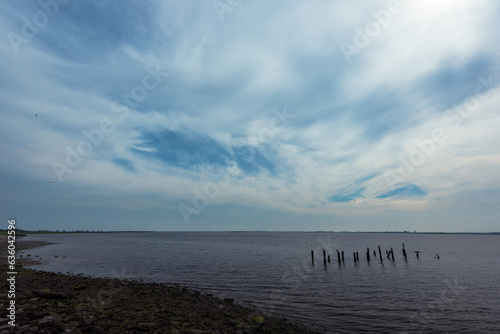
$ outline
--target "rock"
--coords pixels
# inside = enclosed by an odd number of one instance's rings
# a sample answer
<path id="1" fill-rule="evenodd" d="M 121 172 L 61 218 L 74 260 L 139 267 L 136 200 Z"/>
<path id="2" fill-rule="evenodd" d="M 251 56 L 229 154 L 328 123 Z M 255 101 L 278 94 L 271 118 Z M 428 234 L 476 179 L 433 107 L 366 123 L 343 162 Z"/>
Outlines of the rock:
<path id="1" fill-rule="evenodd" d="M 33 326 L 29 328 L 29 332 L 32 333 L 38 333 L 39 331 L 39 330 L 38 326 Z"/>
<path id="2" fill-rule="evenodd" d="M 58 315 L 49 315 L 51 316 L 46 316 L 41 319 L 38 321 L 38 325 L 42 327 L 48 327 L 48 326 L 52 327 L 56 324 L 60 323 L 62 321 L 62 317 Z"/>
<path id="3" fill-rule="evenodd" d="M 37 290 L 33 290 L 32 293 L 39 297 L 51 299 L 64 299 L 68 298 L 67 295 L 61 293 L 46 291 Z"/>
<path id="4" fill-rule="evenodd" d="M 76 286 L 75 285 L 74 290 L 83 290 L 87 289 L 87 285 L 83 284 L 81 285 Z"/>
<path id="5" fill-rule="evenodd" d="M 105 333 L 105 332 L 100 326 L 94 325 L 89 325 L 82 327 L 82 333 L 99 334 Z"/>
<path id="6" fill-rule="evenodd" d="M 27 313 L 26 315 L 28 319 L 33 320 L 43 318 L 43 317 L 48 314 L 46 312 L 42 312 L 31 309 L 28 309 Z"/>
<path id="7" fill-rule="evenodd" d="M 128 325 L 127 330 L 129 330 L 143 332 L 149 331 L 151 329 L 139 324 L 134 324 L 129 326 Z"/>
<path id="8" fill-rule="evenodd" d="M 200 334 L 204 332 L 202 330 L 194 329 L 187 329 L 187 333 L 188 332 L 192 334 Z"/>
<path id="9" fill-rule="evenodd" d="M 9 333 L 9 329 L 13 327 L 12 326 L 8 324 L 0 326 L 0 331 L 4 332 L 2 331 L 6 330 L 6 333 Z"/>
<path id="10" fill-rule="evenodd" d="M 17 328 L 15 332 L 11 332 L 12 326 L 8 325 L 3 325 L 5 326 L 0 326 L 0 332 L 1 334 L 6 333 L 24 333 L 29 329 L 29 325 L 26 325 L 20 328 Z M 16 326 L 18 326 L 17 324 Z"/>
<path id="11" fill-rule="evenodd" d="M 264 321 L 264 317 L 260 316 L 254 316 L 253 315 L 252 320 L 258 324 L 262 324 Z"/>
<path id="12" fill-rule="evenodd" d="M 138 324 L 139 326 L 149 329 L 157 329 L 159 327 L 158 323 L 154 322 L 142 322 Z"/>
<path id="13" fill-rule="evenodd" d="M 15 333 L 28 333 L 30 329 L 30 326 L 29 325 L 25 325 L 17 329 Z"/>

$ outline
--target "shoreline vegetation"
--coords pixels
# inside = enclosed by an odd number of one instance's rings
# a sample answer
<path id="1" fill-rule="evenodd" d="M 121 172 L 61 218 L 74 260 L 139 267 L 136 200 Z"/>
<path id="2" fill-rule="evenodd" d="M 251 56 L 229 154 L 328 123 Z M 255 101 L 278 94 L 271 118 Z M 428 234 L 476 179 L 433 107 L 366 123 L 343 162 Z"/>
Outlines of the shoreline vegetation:
<path id="1" fill-rule="evenodd" d="M 16 282 L 15 303 L 16 307 L 15 328 L 7 324 L 8 300 L 3 298 L 0 304 L 0 333 L 170 333 L 174 334 L 235 333 L 315 333 L 307 328 L 292 324 L 283 319 L 266 316 L 257 310 L 238 305 L 233 299 L 222 299 L 193 290 L 178 286 L 160 283 L 145 283 L 141 281 L 131 280 L 103 278 L 48 272 L 24 268 L 35 263 L 25 259 L 16 259 Z M 8 273 L 6 236 L 0 236 L 0 252 L 2 256 L 1 272 Z M 46 245 L 46 243 L 16 239 L 16 252 Z M 4 279 L 1 283 L 2 296 L 9 291 L 9 283 Z"/>

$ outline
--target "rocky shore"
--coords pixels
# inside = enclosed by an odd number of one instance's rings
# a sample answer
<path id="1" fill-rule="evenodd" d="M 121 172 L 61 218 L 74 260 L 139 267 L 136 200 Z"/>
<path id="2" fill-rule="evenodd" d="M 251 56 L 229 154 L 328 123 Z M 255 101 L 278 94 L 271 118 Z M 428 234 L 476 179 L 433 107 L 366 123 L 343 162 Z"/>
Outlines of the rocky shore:
<path id="1" fill-rule="evenodd" d="M 16 261 L 16 285 L 15 300 L 16 310 L 15 327 L 10 327 L 7 308 L 10 299 L 4 298 L 9 290 L 9 282 L 3 278 L 0 284 L 2 298 L 0 305 L 0 334 L 5 333 L 189 333 L 193 334 L 210 333 L 313 333 L 308 330 L 279 319 L 264 316 L 256 310 L 248 309 L 237 304 L 231 299 L 220 299 L 181 287 L 164 284 L 125 280 L 97 278 L 46 272 L 23 268 L 23 261 Z M 2 236 L 1 246 L 2 256 L 1 272 L 5 274 L 9 271 L 7 267 L 5 237 Z M 37 246 L 18 240 L 16 246 L 17 250 Z"/>

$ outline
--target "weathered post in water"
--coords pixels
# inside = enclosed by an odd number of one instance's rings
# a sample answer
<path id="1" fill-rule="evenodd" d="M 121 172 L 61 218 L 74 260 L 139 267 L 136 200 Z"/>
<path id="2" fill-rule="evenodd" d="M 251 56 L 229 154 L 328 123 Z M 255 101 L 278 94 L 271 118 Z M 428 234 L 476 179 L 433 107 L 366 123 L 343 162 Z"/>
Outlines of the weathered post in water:
<path id="1" fill-rule="evenodd" d="M 336 249 L 338 260 L 338 264 L 341 265 L 341 261 L 340 252 L 337 250 Z"/>
<path id="2" fill-rule="evenodd" d="M 367 248 L 366 257 L 367 255 L 367 262 L 370 262 L 370 255 L 369 248 Z"/>
<path id="3" fill-rule="evenodd" d="M 353 252 L 354 261 L 355 265 L 357 261 L 356 260 L 356 254 L 357 253 Z"/>
<path id="4" fill-rule="evenodd" d="M 356 258 L 359 263 L 359 254 L 360 253 L 356 252 Z"/>
<path id="5" fill-rule="evenodd" d="M 327 264 L 326 259 L 326 252 L 323 248 L 323 257 L 324 261 L 322 262 L 324 262 L 324 266 L 328 265 Z"/>
<path id="6" fill-rule="evenodd" d="M 394 259 L 394 255 L 392 247 L 391 246 L 391 251 L 390 251 L 392 258 L 393 263 L 395 260 Z"/>
<path id="7" fill-rule="evenodd" d="M 374 258 L 376 258 L 376 251 L 374 248 L 373 253 Z"/>
<path id="8" fill-rule="evenodd" d="M 312 249 L 311 252 L 312 265 L 314 265 L 314 252 Z"/>
<path id="9" fill-rule="evenodd" d="M 402 250 L 404 258 L 405 258 L 405 261 L 407 261 L 407 256 L 404 244 L 403 242 L 402 246 L 403 246 Z"/>
<path id="10" fill-rule="evenodd" d="M 344 264 L 344 251 L 342 251 L 342 261 Z"/>
<path id="11" fill-rule="evenodd" d="M 378 247 L 379 255 L 381 263 L 382 262 L 383 262 L 381 251 L 381 249 L 379 245 Z"/>
<path id="12" fill-rule="evenodd" d="M 418 259 L 419 259 L 419 255 L 420 251 L 415 251 L 417 258 Z"/>
<path id="13" fill-rule="evenodd" d="M 330 255 L 328 255 L 328 263 L 330 263 L 331 262 Z"/>

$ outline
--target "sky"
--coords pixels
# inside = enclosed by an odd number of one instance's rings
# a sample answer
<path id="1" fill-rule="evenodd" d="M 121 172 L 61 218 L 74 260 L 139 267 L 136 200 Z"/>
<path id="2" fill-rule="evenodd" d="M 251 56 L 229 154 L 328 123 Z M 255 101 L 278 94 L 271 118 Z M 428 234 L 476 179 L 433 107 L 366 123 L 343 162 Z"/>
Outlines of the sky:
<path id="1" fill-rule="evenodd" d="M 283 231 L 397 231 L 484 232 L 499 231 L 500 192 L 500 3 L 492 0 L 392 1 L 266 1 L 262 0 L 178 1 L 108 1 L 44 0 L 38 1 L 0 1 L 0 211 L 5 223 L 15 217 L 18 228 L 60 230 L 146 230 L 169 231 L 256 230 Z"/>

